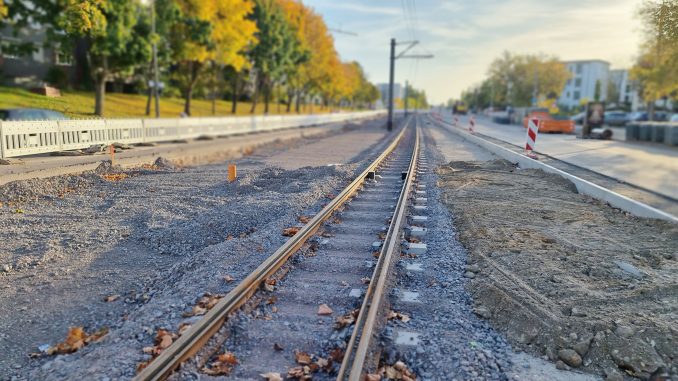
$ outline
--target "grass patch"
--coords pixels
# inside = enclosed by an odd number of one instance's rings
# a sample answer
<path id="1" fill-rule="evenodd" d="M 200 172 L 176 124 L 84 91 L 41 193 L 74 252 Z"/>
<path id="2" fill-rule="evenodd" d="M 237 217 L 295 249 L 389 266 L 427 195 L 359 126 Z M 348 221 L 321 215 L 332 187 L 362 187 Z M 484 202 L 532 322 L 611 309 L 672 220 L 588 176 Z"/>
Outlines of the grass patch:
<path id="1" fill-rule="evenodd" d="M 32 93 L 24 89 L 0 86 L 0 109 L 15 108 L 44 108 L 61 112 L 72 118 L 89 118 L 94 117 L 94 92 L 62 91 L 62 97 L 54 98 Z M 146 117 L 145 112 L 147 99 L 145 95 L 113 93 L 107 93 L 105 101 L 105 117 L 113 118 L 136 117 Z M 220 100 L 216 101 L 216 113 L 212 115 L 212 104 L 211 100 L 192 99 L 192 116 L 231 116 L 231 102 Z M 183 110 L 184 100 L 177 98 L 164 98 L 160 97 L 160 117 L 179 117 Z M 238 102 L 236 115 L 250 115 L 251 102 Z M 270 104 L 269 109 L 269 114 L 286 114 L 284 104 Z M 318 106 L 313 106 L 312 113 L 324 113 L 330 111 L 327 109 L 323 110 Z M 254 114 L 263 114 L 264 107 L 263 103 L 259 103 Z M 301 113 L 311 113 L 311 108 L 302 106 Z M 155 116 L 152 102 L 151 116 Z"/>

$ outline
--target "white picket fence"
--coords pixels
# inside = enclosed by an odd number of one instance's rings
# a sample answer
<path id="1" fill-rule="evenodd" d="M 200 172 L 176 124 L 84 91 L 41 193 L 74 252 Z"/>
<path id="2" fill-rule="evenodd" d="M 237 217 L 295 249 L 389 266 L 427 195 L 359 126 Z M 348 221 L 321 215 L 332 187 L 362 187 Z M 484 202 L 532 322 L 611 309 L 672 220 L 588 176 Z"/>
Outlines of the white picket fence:
<path id="1" fill-rule="evenodd" d="M 127 144 L 164 142 L 177 140 L 192 139 L 202 136 L 226 136 L 268 131 L 297 127 L 301 127 L 373 117 L 383 114 L 384 110 L 359 112 L 305 115 L 271 116 L 171 118 L 151 119 L 100 119 L 78 120 L 44 121 L 0 121 L 0 158 L 7 158 L 68 150 L 83 149 L 95 144 L 123 143 Z"/>

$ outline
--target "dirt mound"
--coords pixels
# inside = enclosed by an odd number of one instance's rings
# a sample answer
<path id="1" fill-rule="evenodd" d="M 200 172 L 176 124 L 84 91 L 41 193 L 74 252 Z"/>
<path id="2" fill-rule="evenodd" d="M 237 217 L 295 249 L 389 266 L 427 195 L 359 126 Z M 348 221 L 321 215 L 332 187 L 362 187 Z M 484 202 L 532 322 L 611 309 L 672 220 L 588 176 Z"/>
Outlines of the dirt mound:
<path id="1" fill-rule="evenodd" d="M 467 273 L 476 305 L 475 313 L 488 319 L 516 345 L 532 353 L 547 356 L 561 367 L 579 368 L 599 375 L 627 376 L 645 379 L 665 366 L 674 379 L 678 376 L 678 327 L 674 324 L 678 316 L 678 226 L 664 222 L 635 218 L 573 191 L 575 187 L 568 181 L 537 170 L 519 170 L 508 162 L 494 161 L 486 163 L 452 163 L 438 169 L 444 201 L 455 216 L 461 240 L 468 250 L 471 271 Z"/>

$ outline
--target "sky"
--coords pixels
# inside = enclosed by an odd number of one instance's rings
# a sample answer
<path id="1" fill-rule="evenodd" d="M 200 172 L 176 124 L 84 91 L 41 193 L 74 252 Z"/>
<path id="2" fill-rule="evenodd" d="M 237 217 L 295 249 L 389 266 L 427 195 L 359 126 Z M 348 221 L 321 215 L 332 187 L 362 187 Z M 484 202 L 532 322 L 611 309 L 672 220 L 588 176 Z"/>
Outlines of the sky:
<path id="1" fill-rule="evenodd" d="M 416 87 L 426 91 L 430 102 L 439 103 L 459 96 L 462 91 L 482 81 L 491 62 L 505 50 L 515 53 L 552 55 L 562 60 L 601 59 L 610 62 L 612 69 L 627 68 L 632 64 L 641 41 L 641 26 L 636 14 L 640 1 L 623 0 L 376 0 L 304 0 L 305 4 L 313 8 L 324 17 L 329 27 L 359 34 L 354 36 L 334 32 L 335 45 L 343 60 L 355 60 L 361 63 L 374 83 L 383 83 L 388 81 L 389 42 L 392 37 L 398 41 L 419 40 L 420 44 L 410 51 L 416 54 L 433 54 L 435 58 L 426 60 L 403 59 L 396 61 L 396 82 L 403 83 L 407 80 Z"/>

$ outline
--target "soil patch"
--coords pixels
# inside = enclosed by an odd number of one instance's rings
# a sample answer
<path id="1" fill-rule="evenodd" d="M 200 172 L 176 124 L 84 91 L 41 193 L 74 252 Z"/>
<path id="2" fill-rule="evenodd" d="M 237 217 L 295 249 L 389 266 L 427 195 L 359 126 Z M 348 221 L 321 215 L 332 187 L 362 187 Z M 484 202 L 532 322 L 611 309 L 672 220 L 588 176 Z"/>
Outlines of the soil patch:
<path id="1" fill-rule="evenodd" d="M 614 379 L 621 376 L 648 379 L 654 374 L 669 372 L 674 380 L 678 374 L 678 276 L 678 226 L 667 222 L 637 218 L 576 192 L 574 185 L 559 177 L 536 170 L 522 170 L 505 161 L 480 162 L 452 162 L 437 169 L 443 200 L 454 216 L 460 239 L 469 252 L 468 278 L 477 314 L 490 320 L 494 327 L 505 333 L 513 344 L 531 353 L 546 356 L 562 368 L 577 368 Z"/>

